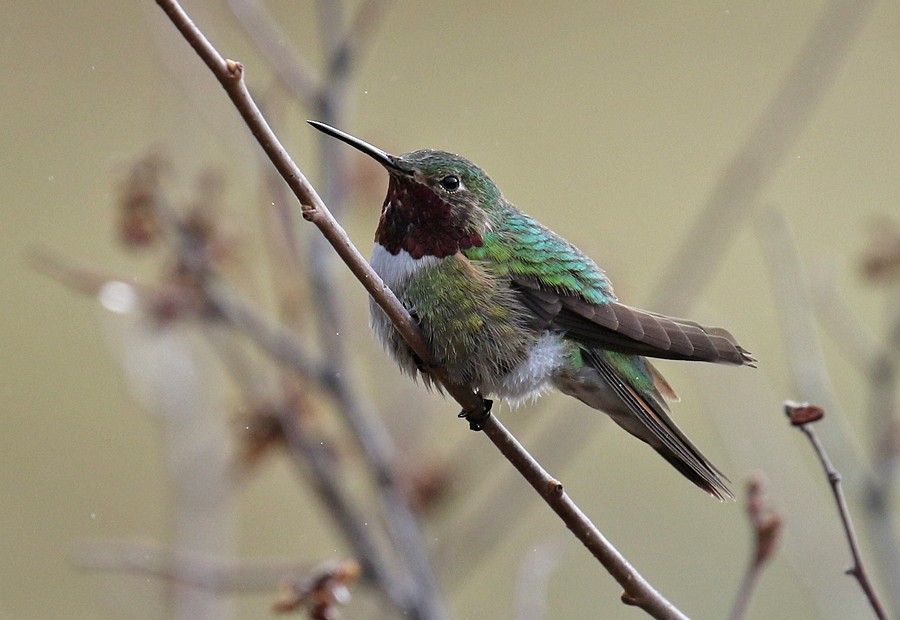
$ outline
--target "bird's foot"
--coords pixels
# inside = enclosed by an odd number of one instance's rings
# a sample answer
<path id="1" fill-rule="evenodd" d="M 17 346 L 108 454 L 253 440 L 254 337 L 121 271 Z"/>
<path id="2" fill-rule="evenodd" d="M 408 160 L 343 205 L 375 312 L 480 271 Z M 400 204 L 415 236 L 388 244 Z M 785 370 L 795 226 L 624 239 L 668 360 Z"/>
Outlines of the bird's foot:
<path id="1" fill-rule="evenodd" d="M 464 410 L 459 413 L 457 417 L 466 419 L 469 422 L 470 430 L 475 431 L 479 431 L 483 430 L 487 421 L 491 414 L 491 410 L 493 401 L 489 399 L 482 398 L 482 407 L 480 411 L 468 412 Z"/>

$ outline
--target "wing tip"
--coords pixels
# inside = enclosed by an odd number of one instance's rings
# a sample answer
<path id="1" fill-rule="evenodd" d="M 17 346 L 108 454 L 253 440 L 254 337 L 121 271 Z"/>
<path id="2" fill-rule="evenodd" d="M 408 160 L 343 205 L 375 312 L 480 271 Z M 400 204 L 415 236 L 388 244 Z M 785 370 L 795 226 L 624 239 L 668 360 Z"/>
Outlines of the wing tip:
<path id="1" fill-rule="evenodd" d="M 735 345 L 741 357 L 741 362 L 739 363 L 743 366 L 747 366 L 753 368 L 757 368 L 757 364 L 758 360 L 748 351 L 739 345 Z"/>

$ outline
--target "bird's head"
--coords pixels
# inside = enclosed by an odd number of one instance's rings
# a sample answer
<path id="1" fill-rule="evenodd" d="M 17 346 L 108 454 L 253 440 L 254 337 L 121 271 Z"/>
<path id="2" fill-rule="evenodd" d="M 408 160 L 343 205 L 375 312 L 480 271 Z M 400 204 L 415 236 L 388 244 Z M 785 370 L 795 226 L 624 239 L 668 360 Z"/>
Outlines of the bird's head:
<path id="1" fill-rule="evenodd" d="M 484 236 L 492 226 L 491 216 L 503 200 L 500 191 L 486 173 L 469 160 L 449 152 L 433 150 L 420 150 L 395 156 L 341 131 L 321 123 L 309 121 L 314 127 L 356 148 L 379 162 L 389 173 L 389 184 L 376 234 L 376 241 L 393 255 L 405 250 L 413 259 L 428 256 L 445 257 L 462 250 L 482 245 Z"/>

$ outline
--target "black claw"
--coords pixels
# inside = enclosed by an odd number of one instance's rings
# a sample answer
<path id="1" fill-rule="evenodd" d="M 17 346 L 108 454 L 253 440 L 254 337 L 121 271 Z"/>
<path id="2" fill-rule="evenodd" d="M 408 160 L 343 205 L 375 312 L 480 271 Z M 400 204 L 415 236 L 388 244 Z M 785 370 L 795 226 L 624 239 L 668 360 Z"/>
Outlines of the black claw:
<path id="1" fill-rule="evenodd" d="M 475 431 L 479 431 L 483 430 L 486 423 L 491 414 L 491 410 L 493 402 L 492 400 L 482 398 L 482 407 L 481 411 L 475 412 L 468 412 L 464 410 L 459 413 L 457 417 L 466 419 L 469 422 L 470 430 Z"/>

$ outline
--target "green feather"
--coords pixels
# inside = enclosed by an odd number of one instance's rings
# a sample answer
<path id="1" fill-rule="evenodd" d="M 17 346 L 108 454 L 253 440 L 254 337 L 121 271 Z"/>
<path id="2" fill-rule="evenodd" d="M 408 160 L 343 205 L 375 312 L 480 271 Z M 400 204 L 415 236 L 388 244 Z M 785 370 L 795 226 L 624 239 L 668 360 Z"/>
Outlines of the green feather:
<path id="1" fill-rule="evenodd" d="M 496 275 L 526 278 L 560 294 L 578 296 L 591 303 L 606 303 L 615 300 L 612 286 L 602 270 L 588 257 L 570 243 L 529 216 L 505 204 L 496 208 L 492 218 L 492 226 L 489 232 L 483 236 L 483 246 L 466 249 L 464 253 L 469 259 L 486 262 Z"/>

